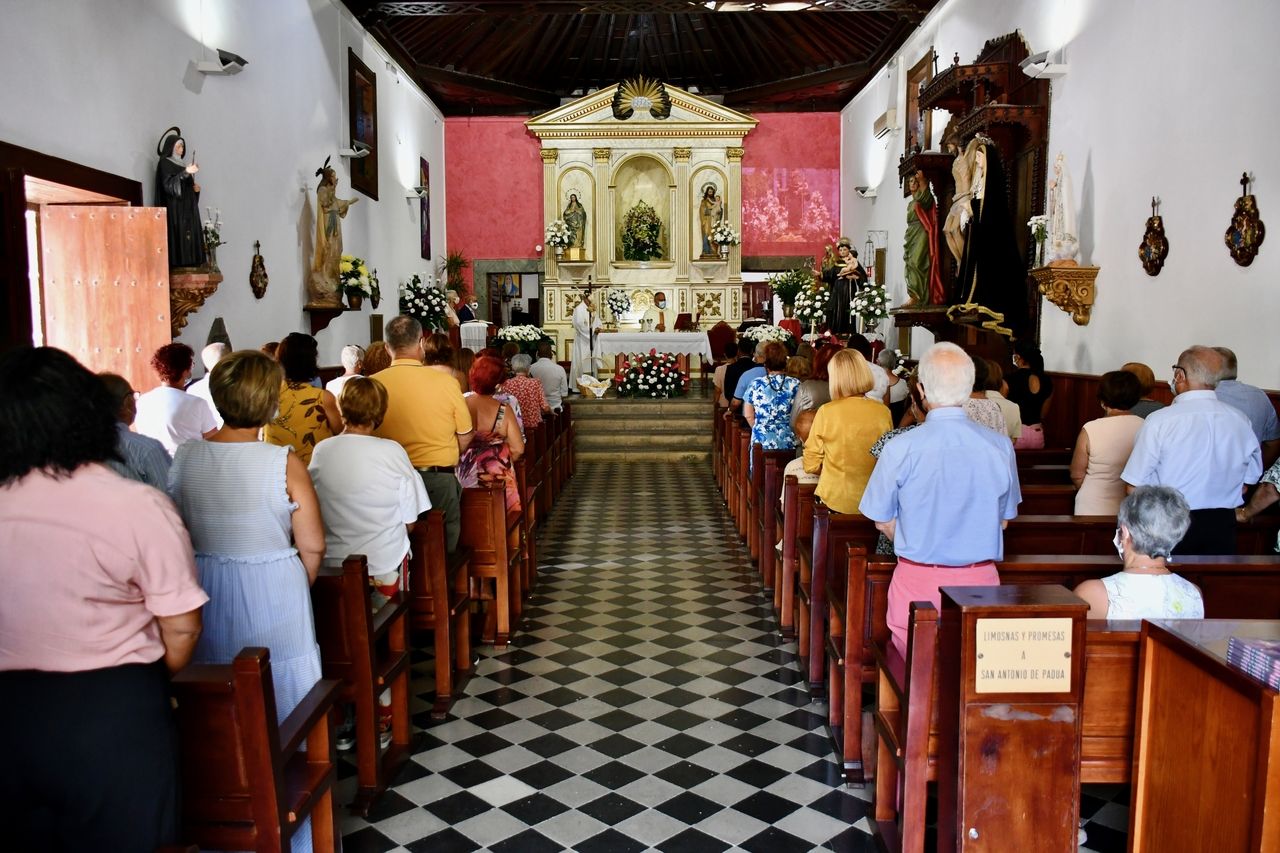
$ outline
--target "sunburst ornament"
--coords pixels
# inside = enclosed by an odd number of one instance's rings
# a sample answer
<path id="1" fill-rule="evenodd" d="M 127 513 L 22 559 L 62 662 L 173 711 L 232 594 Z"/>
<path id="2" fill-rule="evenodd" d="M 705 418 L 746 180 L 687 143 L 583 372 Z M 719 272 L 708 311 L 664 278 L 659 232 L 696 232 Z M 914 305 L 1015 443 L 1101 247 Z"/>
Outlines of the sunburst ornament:
<path id="1" fill-rule="evenodd" d="M 654 119 L 667 119 L 671 113 L 671 101 L 662 82 L 642 75 L 619 83 L 612 102 L 613 116 L 619 120 L 627 120 L 638 110 L 647 110 Z"/>

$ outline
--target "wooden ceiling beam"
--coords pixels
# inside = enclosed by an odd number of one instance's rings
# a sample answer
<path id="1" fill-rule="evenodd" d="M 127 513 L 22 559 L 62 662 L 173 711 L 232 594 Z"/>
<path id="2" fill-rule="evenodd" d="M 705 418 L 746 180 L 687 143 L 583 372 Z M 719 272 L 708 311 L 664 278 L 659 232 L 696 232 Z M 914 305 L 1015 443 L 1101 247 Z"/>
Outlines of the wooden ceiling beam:
<path id="1" fill-rule="evenodd" d="M 741 102 L 765 99 L 801 90 L 862 78 L 873 71 L 875 67 L 866 62 L 856 62 L 833 67 L 822 71 L 800 75 L 770 83 L 730 90 L 725 92 L 726 103 L 730 98 L 735 102 Z"/>
<path id="2" fill-rule="evenodd" d="M 513 100 L 549 107 L 559 105 L 559 96 L 554 92 L 513 83 L 495 78 L 451 70 L 431 65 L 419 64 L 412 66 L 415 77 L 429 84 L 437 84 L 453 88 L 459 88 L 508 97 Z"/>
<path id="3" fill-rule="evenodd" d="M 366 15 L 372 14 L 389 17 L 432 17 L 489 14 L 521 15 L 644 14 L 705 14 L 711 11 L 702 0 L 557 0 L 436 0 L 432 2 L 420 0 L 343 0 L 354 12 L 358 7 Z M 921 6 L 929 0 L 809 0 L 809 8 L 786 12 L 848 13 L 888 12 L 913 17 L 918 21 L 926 11 Z M 713 14 L 748 14 L 769 13 L 767 9 L 740 9 L 729 3 L 720 3 Z"/>

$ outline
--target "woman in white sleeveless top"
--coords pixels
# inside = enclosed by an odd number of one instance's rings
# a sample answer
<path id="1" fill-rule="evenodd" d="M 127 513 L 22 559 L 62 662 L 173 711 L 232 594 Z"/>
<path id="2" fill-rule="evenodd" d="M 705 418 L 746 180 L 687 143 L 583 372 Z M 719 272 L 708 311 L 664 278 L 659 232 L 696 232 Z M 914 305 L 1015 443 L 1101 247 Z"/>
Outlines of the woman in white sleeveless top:
<path id="1" fill-rule="evenodd" d="M 1132 373 L 1114 370 L 1103 375 L 1099 390 L 1099 399 L 1105 415 L 1084 425 L 1078 437 L 1070 468 L 1071 479 L 1078 489 L 1074 510 L 1074 515 L 1115 515 L 1125 495 L 1125 484 L 1120 478 L 1144 420 L 1129 411 L 1137 402 L 1142 391 L 1139 381 Z"/>
<path id="2" fill-rule="evenodd" d="M 1167 562 L 1172 551 L 1185 534 L 1190 522 L 1189 507 L 1177 489 L 1163 486 L 1142 486 L 1125 498 L 1119 509 L 1116 546 L 1124 565 L 1123 571 L 1102 579 L 1083 581 L 1074 592 L 1090 604 L 1089 619 L 1204 618 L 1204 606 L 1199 588 L 1171 571 Z"/>

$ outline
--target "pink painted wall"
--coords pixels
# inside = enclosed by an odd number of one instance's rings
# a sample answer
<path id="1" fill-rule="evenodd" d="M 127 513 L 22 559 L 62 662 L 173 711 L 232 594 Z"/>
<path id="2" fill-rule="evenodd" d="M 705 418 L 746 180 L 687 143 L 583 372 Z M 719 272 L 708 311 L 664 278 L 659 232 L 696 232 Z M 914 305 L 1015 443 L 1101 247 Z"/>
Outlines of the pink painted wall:
<path id="1" fill-rule="evenodd" d="M 758 126 L 744 140 L 743 177 L 743 255 L 821 255 L 823 245 L 839 237 L 840 116 L 836 113 L 761 113 Z M 446 118 L 445 135 L 447 250 L 463 252 L 470 260 L 540 258 L 533 246 L 543 242 L 542 201 L 542 166 L 537 139 L 527 132 L 521 117 Z"/>
<path id="2" fill-rule="evenodd" d="M 471 261 L 493 259 L 535 259 L 540 257 L 533 247 L 543 242 L 542 201 L 542 165 L 538 140 L 528 133 L 521 117 L 480 117 L 476 118 L 447 118 L 445 122 L 446 208 L 447 247 L 449 251 L 460 251 Z M 466 273 L 467 282 L 472 283 L 472 269 Z"/>
<path id="3" fill-rule="evenodd" d="M 840 119 L 839 113 L 757 113 L 758 125 L 744 140 L 743 174 L 743 255 L 821 255 L 823 244 L 832 243 L 839 237 Z"/>

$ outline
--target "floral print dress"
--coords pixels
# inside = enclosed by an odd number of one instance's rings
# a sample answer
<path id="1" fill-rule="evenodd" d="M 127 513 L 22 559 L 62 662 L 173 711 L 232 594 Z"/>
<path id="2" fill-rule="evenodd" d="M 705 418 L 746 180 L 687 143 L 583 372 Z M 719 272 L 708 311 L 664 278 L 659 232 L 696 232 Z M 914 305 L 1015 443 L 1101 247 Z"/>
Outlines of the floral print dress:
<path id="1" fill-rule="evenodd" d="M 760 444 L 764 450 L 786 450 L 795 448 L 799 443 L 791 425 L 791 410 L 801 380 L 779 373 L 758 377 L 750 383 L 745 393 L 744 403 L 753 406 L 755 420 L 750 438 L 753 444 Z"/>
<path id="2" fill-rule="evenodd" d="M 334 435 L 333 427 L 328 422 L 322 399 L 323 391 L 309 384 L 286 381 L 282 384 L 278 416 L 263 428 L 263 438 L 269 444 L 291 447 L 304 464 L 309 464 L 312 452 L 317 443 Z"/>

